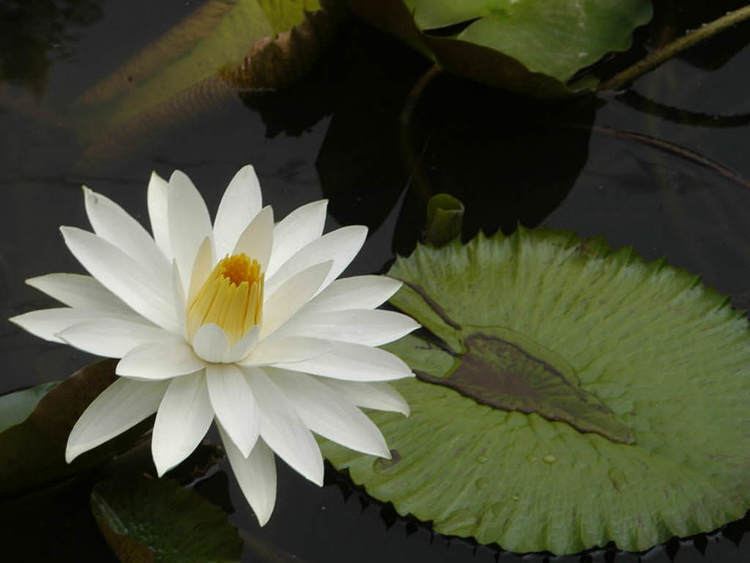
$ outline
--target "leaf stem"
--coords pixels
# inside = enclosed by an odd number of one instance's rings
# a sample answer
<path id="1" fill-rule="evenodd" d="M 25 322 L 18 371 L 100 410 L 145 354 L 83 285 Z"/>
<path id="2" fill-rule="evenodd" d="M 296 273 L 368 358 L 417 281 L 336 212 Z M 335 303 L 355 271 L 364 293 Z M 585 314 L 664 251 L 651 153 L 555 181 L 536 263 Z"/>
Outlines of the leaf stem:
<path id="1" fill-rule="evenodd" d="M 403 159 L 408 171 L 410 181 L 414 180 L 413 185 L 427 203 L 432 195 L 432 191 L 421 169 L 421 162 L 422 154 L 418 155 L 414 148 L 411 132 L 411 123 L 414 112 L 420 98 L 433 79 L 441 73 L 441 69 L 436 64 L 420 76 L 407 95 L 399 117 L 400 129 L 400 142 Z"/>
<path id="2" fill-rule="evenodd" d="M 687 33 L 683 36 L 654 51 L 633 65 L 618 73 L 613 77 L 600 85 L 599 90 L 620 90 L 642 75 L 654 69 L 683 51 L 698 43 L 714 36 L 724 30 L 750 18 L 750 5 L 730 12 L 723 16 L 694 30 Z"/>
<path id="3" fill-rule="evenodd" d="M 732 169 L 714 160 L 704 156 L 690 149 L 669 141 L 633 131 L 615 129 L 608 127 L 595 125 L 589 129 L 596 133 L 624 139 L 632 140 L 676 156 L 708 169 L 745 188 L 750 189 L 750 182 Z M 579 126 L 569 125 L 573 127 Z"/>

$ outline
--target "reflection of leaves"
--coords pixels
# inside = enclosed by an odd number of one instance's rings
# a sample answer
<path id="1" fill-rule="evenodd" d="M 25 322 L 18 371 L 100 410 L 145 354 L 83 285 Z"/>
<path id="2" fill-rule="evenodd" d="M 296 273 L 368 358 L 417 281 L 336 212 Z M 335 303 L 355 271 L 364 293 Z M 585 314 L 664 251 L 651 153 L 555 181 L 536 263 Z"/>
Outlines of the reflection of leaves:
<path id="1" fill-rule="evenodd" d="M 684 125 L 699 127 L 721 128 L 740 127 L 750 125 L 750 113 L 730 115 L 716 115 L 686 110 L 669 106 L 650 99 L 634 90 L 629 90 L 618 95 L 615 99 L 641 112 L 657 116 L 663 119 Z"/>
<path id="2" fill-rule="evenodd" d="M 0 3 L 0 81 L 16 81 L 24 83 L 38 95 L 42 93 L 50 65 L 50 52 L 55 52 L 56 56 L 67 56 L 72 42 L 76 39 L 70 30 L 75 26 L 90 25 L 101 17 L 100 0 L 11 0 Z"/>
<path id="3" fill-rule="evenodd" d="M 510 232 L 519 224 L 530 227 L 538 225 L 561 203 L 572 187 L 587 159 L 590 133 L 587 127 L 593 120 L 596 107 L 593 100 L 584 98 L 574 103 L 550 106 L 524 100 L 511 95 L 500 96 L 495 91 L 450 79 L 441 85 L 439 81 L 425 96 L 414 124 L 413 142 L 419 147 L 419 139 L 424 139 L 426 147 L 418 165 L 419 173 L 415 175 L 415 182 L 421 182 L 432 193 L 449 193 L 462 201 L 466 208 L 464 235 L 470 237 L 480 230 L 490 233 L 499 229 Z M 414 240 L 410 232 L 409 223 L 417 220 L 420 225 L 424 219 L 424 202 L 415 188 L 407 197 L 397 233 L 397 249 L 404 254 L 413 248 Z M 582 125 L 577 129 L 570 129 L 565 125 L 572 122 Z M 449 105 L 453 108 L 449 115 L 445 115 L 445 108 Z"/>
<path id="4" fill-rule="evenodd" d="M 432 335 L 413 335 L 388 347 L 408 362 L 419 378 L 395 383 L 413 409 L 409 419 L 376 412 L 372 415 L 397 454 L 387 463 L 326 443 L 323 449 L 331 462 L 378 499 L 392 502 L 400 514 L 410 513 L 445 534 L 467 536 L 514 551 L 571 553 L 614 541 L 620 549 L 641 551 L 669 538 L 709 531 L 742 516 L 750 503 L 750 475 L 747 471 L 750 382 L 750 335 L 747 318 L 728 307 L 725 298 L 699 284 L 696 277 L 658 262 L 645 263 L 629 249 L 612 252 L 601 242 L 558 233 L 520 230 L 512 236 L 479 237 L 465 246 L 455 242 L 439 249 L 421 247 L 409 258 L 399 259 L 388 274 L 408 282 L 392 301 L 396 307 L 414 316 Z M 626 445 L 616 438 L 629 428 L 636 443 Z M 575 400 L 568 384 L 585 393 Z"/>
<path id="5" fill-rule="evenodd" d="M 302 559 L 296 555 L 292 555 L 273 544 L 253 535 L 247 535 L 244 537 L 245 549 L 255 558 L 251 560 L 266 563 L 306 563 L 306 560 Z"/>
<path id="6" fill-rule="evenodd" d="M 621 0 L 617 2 L 580 2 L 576 0 L 550 0 L 543 2 L 532 0 L 509 1 L 505 0 L 353 0 L 354 11 L 377 26 L 395 34 L 430 57 L 447 70 L 488 84 L 542 97 L 560 96 L 595 85 L 587 80 L 573 87 L 569 82 L 581 70 L 600 60 L 608 52 L 625 50 L 629 47 L 633 30 L 649 21 L 651 14 L 651 0 Z"/>
<path id="7" fill-rule="evenodd" d="M 128 563 L 142 563 L 147 561 L 174 562 L 239 561 L 242 544 L 236 530 L 228 521 L 224 512 L 191 490 L 183 488 L 170 479 L 151 479 L 140 476 L 123 476 L 96 484 L 91 495 L 91 509 L 106 540 L 121 561 Z"/>
<path id="8" fill-rule="evenodd" d="M 319 0 L 210 0 L 193 14 L 129 61 L 120 69 L 85 93 L 80 100 L 85 117 L 81 125 L 81 130 L 100 139 L 103 127 L 113 143 L 124 142 L 123 135 L 154 129 L 154 124 L 169 123 L 208 108 L 242 90 L 262 90 L 284 88 L 310 70 L 332 32 L 333 18 L 330 10 L 321 8 Z"/>
<path id="9" fill-rule="evenodd" d="M 590 98 L 563 105 L 544 105 L 464 81 L 440 75 L 427 86 L 408 124 L 401 123 L 401 112 L 408 99 L 410 88 L 426 65 L 387 39 L 368 38 L 368 43 L 353 41 L 357 54 L 339 84 L 330 125 L 316 163 L 324 193 L 330 200 L 330 211 L 340 223 L 363 223 L 374 229 L 383 223 L 406 186 L 411 186 L 405 198 L 396 236 L 396 249 L 408 253 L 416 241 L 419 228 L 424 225 L 426 204 L 431 194 L 443 192 L 455 196 L 466 205 L 465 231 L 469 236 L 481 228 L 486 231 L 511 230 L 519 223 L 534 227 L 552 211 L 568 193 L 587 158 L 589 134 L 586 126 L 592 122 L 596 106 Z M 374 51 L 401 59 L 400 65 L 387 65 Z M 582 126 L 574 129 L 563 125 L 573 122 Z"/>
<path id="10" fill-rule="evenodd" d="M 68 435 L 76 421 L 90 402 L 114 380 L 114 362 L 103 361 L 84 368 L 46 393 L 36 405 L 32 413 L 20 423 L 7 429 L 0 434 L 0 495 L 7 495 L 30 489 L 49 482 L 61 479 L 105 461 L 143 432 L 143 426 L 139 425 L 116 440 L 83 455 L 70 464 L 66 464 L 64 456 Z"/>
<path id="11" fill-rule="evenodd" d="M 332 117 L 316 163 L 324 195 L 330 199 L 329 210 L 341 224 L 365 224 L 373 231 L 382 223 L 407 185 L 409 170 L 401 155 L 399 114 L 415 78 L 425 65 L 418 57 L 395 42 L 363 30 L 361 34 L 352 38 L 346 63 L 333 94 L 331 105 Z M 399 60 L 399 65 L 390 64 L 393 59 Z"/>

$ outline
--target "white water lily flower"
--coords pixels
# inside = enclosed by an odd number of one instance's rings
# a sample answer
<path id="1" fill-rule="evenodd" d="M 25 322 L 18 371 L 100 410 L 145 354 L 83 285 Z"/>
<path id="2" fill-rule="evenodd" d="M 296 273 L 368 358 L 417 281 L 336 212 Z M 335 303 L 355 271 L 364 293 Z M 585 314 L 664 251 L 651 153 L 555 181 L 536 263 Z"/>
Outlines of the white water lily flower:
<path id="1" fill-rule="evenodd" d="M 159 476 L 177 465 L 197 447 L 215 419 L 237 481 L 262 525 L 268 521 L 276 500 L 275 453 L 307 479 L 322 486 L 324 466 L 313 432 L 357 451 L 389 458 L 390 454 L 381 432 L 358 407 L 408 413 L 406 401 L 385 382 L 414 375 L 404 361 L 376 347 L 397 339 L 419 327 L 411 318 L 395 312 L 375 310 L 400 288 L 400 281 L 373 275 L 337 279 L 363 246 L 367 228 L 351 225 L 322 235 L 326 213 L 326 200 L 301 206 L 275 225 L 271 207 L 262 207 L 259 183 L 252 167 L 246 165 L 234 176 L 222 198 L 213 226 L 201 195 L 183 172 L 175 171 L 168 182 L 153 173 L 148 189 L 148 210 L 154 237 L 112 200 L 84 188 L 85 206 L 94 234 L 71 226 L 61 228 L 67 247 L 91 275 L 51 274 L 27 280 L 29 284 L 62 302 L 66 307 L 35 311 L 10 319 L 34 335 L 102 356 L 119 358 L 116 381 L 92 402 L 74 426 L 67 443 L 67 462 L 125 431 L 156 412 L 151 451 Z"/>

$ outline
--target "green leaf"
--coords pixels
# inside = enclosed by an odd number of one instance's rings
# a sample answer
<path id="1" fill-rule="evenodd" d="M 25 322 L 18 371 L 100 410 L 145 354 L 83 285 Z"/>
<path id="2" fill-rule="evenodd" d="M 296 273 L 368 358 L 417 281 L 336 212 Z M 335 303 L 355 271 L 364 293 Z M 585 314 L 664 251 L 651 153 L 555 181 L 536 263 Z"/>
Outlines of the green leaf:
<path id="1" fill-rule="evenodd" d="M 97 484 L 91 493 L 91 508 L 102 533 L 119 560 L 128 563 L 141 563 L 145 561 L 169 562 L 240 561 L 242 543 L 235 528 L 229 523 L 224 512 L 191 490 L 182 488 L 174 481 L 167 479 L 152 479 L 136 475 L 116 478 Z"/>
<path id="2" fill-rule="evenodd" d="M 462 202 L 450 194 L 441 193 L 433 196 L 428 202 L 424 242 L 434 246 L 441 246 L 455 239 L 460 238 L 465 207 Z"/>
<path id="3" fill-rule="evenodd" d="M 392 301 L 396 307 L 415 317 L 432 335 L 412 335 L 390 346 L 417 372 L 417 379 L 395 383 L 413 410 L 408 419 L 392 414 L 371 414 L 397 455 L 387 464 L 326 442 L 324 452 L 337 469 L 348 469 L 353 480 L 378 499 L 392 502 L 400 514 L 411 513 L 444 534 L 467 536 L 517 552 L 572 553 L 613 542 L 621 549 L 639 552 L 672 537 L 708 532 L 743 516 L 750 505 L 750 335 L 748 319 L 728 306 L 725 298 L 702 286 L 696 277 L 658 262 L 646 263 L 627 249 L 612 252 L 604 243 L 559 233 L 521 230 L 510 236 L 479 237 L 463 247 L 457 241 L 441 248 L 419 247 L 411 257 L 398 260 L 389 273 L 407 283 Z"/>
<path id="4" fill-rule="evenodd" d="M 596 81 L 591 79 L 573 85 L 571 81 L 578 72 L 600 60 L 608 53 L 629 49 L 633 30 L 651 19 L 652 9 L 650 0 L 594 0 L 582 3 L 578 0 L 442 0 L 353 0 L 354 11 L 377 26 L 394 33 L 432 58 L 448 70 L 488 84 L 542 97 L 566 96 L 578 90 L 594 88 Z"/>
<path id="5" fill-rule="evenodd" d="M 67 379 L 57 384 L 49 384 L 3 397 L 0 401 L 14 409 L 12 416 L 3 416 L 4 421 L 21 420 L 14 425 L 7 427 L 0 433 L 0 496 L 20 493 L 68 477 L 83 470 L 91 468 L 104 462 L 133 443 L 143 432 L 145 423 L 138 425 L 115 440 L 82 455 L 70 464 L 66 464 L 64 454 L 68 436 L 74 424 L 85 409 L 114 379 L 114 362 L 107 360 L 83 368 Z"/>

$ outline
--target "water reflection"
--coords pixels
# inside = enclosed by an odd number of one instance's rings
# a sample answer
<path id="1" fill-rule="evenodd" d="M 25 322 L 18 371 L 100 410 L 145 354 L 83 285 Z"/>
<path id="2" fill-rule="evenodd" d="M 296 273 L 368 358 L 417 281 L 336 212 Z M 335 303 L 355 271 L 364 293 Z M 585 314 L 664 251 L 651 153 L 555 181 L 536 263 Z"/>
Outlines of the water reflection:
<path id="1" fill-rule="evenodd" d="M 150 170 L 186 169 L 214 204 L 230 173 L 246 161 L 254 161 L 271 203 L 282 213 L 323 194 L 331 199 L 331 223 L 364 223 L 375 231 L 353 273 L 380 271 L 395 254 L 412 248 L 422 225 L 426 196 L 439 191 L 452 192 L 467 203 L 466 237 L 477 231 L 541 225 L 606 237 L 614 246 L 631 245 L 648 258 L 662 257 L 702 275 L 707 282 L 731 296 L 737 307 L 750 308 L 750 190 L 677 153 L 659 150 L 636 139 L 602 133 L 604 128 L 662 139 L 726 166 L 743 179 L 750 178 L 746 149 L 749 130 L 747 98 L 750 35 L 745 24 L 639 81 L 623 101 L 587 98 L 571 104 L 539 105 L 447 77 L 436 77 L 423 92 L 405 129 L 400 119 L 410 92 L 429 64 L 396 42 L 358 25 L 349 25 L 309 79 L 278 95 L 235 93 L 220 106 L 187 116 L 182 123 L 149 131 L 149 143 L 128 142 L 114 158 L 80 161 L 86 148 L 66 123 L 66 111 L 50 109 L 64 88 L 82 91 L 102 77 L 86 66 L 116 68 L 122 61 L 107 55 L 106 38 L 119 26 L 99 19 L 101 3 L 96 1 L 20 2 L 0 3 L 0 67 L 4 84 L 20 84 L 44 99 L 25 108 L 4 106 L 0 119 L 0 184 L 7 202 L 0 211 L 0 312 L 4 316 L 43 305 L 42 298 L 22 286 L 22 278 L 47 271 L 76 269 L 55 234 L 58 223 L 84 225 L 78 185 L 85 181 L 144 217 L 143 189 Z M 318 490 L 282 467 L 278 509 L 269 527 L 259 530 L 233 482 L 217 476 L 196 488 L 216 503 L 234 510 L 233 521 L 248 535 L 304 560 L 333 562 L 492 561 L 545 561 L 545 555 L 524 557 L 432 534 L 428 526 L 396 516 L 392 509 L 371 500 L 342 476 L 329 472 L 329 486 Z M 32 542 L 49 558 L 58 539 L 68 537 L 67 554 L 90 553 L 92 560 L 104 560 L 106 550 L 87 511 L 87 481 L 70 491 L 3 505 L 3 546 Z M 44 344 L 4 325 L 0 332 L 2 390 L 59 377 L 90 360 L 85 354 Z M 716 533 L 661 545 L 643 558 L 649 561 L 725 562 L 746 560 L 749 552 L 747 517 Z M 672 23 L 655 26 L 653 42 L 745 2 L 668 2 L 660 13 Z M 637 561 L 640 556 L 608 549 L 585 555 L 587 561 Z M 48 70 L 85 76 L 87 82 L 66 86 L 46 83 Z M 151 13 L 152 2 L 133 3 L 130 29 Z M 76 30 L 91 23 L 99 38 L 80 33 L 83 46 L 76 52 Z M 127 49 L 134 54 L 150 39 L 134 35 Z M 72 53 L 80 60 L 61 60 L 57 53 Z"/>
<path id="2" fill-rule="evenodd" d="M 101 0 L 8 0 L 0 3 L 0 82 L 20 83 L 39 97 L 45 89 L 48 71 L 57 59 L 69 57 L 73 52 L 73 43 L 77 40 L 77 29 L 94 24 L 102 15 Z"/>

